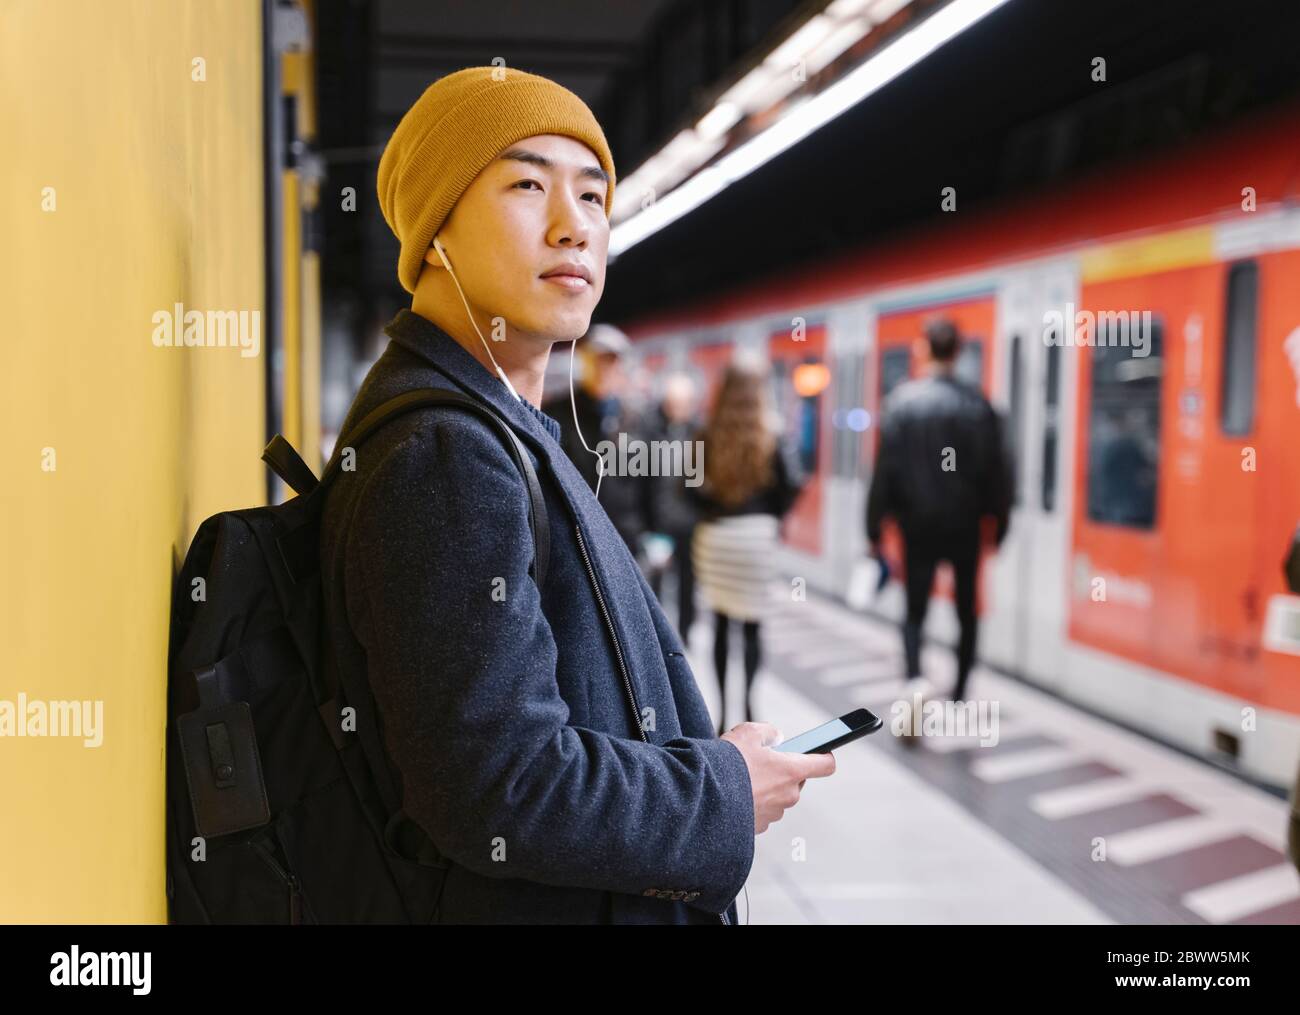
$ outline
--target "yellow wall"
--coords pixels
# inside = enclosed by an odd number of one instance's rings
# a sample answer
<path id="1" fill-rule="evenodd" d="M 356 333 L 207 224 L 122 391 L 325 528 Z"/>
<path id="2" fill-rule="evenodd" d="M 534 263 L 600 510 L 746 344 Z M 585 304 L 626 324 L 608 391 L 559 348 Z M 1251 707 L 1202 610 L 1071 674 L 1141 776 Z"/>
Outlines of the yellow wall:
<path id="1" fill-rule="evenodd" d="M 304 216 L 319 203 L 318 186 L 295 170 L 286 170 L 281 174 L 285 212 L 283 257 L 285 374 L 285 403 L 282 433 L 296 448 L 305 462 L 318 473 L 323 471 L 321 460 L 320 406 L 321 332 L 320 311 L 319 254 L 302 251 Z M 282 93 L 297 95 L 295 134 L 313 142 L 316 135 L 313 51 L 284 53 L 281 63 Z M 315 0 L 303 0 L 302 6 L 310 22 L 315 18 Z"/>
<path id="2" fill-rule="evenodd" d="M 0 921 L 165 921 L 163 825 L 165 687 L 169 591 L 174 562 L 205 515 L 264 501 L 264 357 L 245 358 L 237 348 L 155 348 L 152 315 L 181 301 L 187 309 L 263 310 L 261 19 L 257 0 L 5 0 L 0 31 L 0 342 L 0 415 L 7 453 L 0 498 L 0 699 L 102 699 L 105 731 L 102 747 L 89 748 L 73 738 L 0 738 Z M 56 189 L 57 211 L 41 210 L 44 187 Z M 206 60 L 206 81 L 192 81 L 192 59 Z M 42 471 L 42 448 L 55 451 L 56 471 Z"/>

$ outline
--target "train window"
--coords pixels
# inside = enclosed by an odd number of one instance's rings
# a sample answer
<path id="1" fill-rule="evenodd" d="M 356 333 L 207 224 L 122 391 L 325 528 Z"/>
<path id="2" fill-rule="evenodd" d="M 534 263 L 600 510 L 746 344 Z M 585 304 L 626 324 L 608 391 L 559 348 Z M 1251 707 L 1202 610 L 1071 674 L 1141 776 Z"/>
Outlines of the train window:
<path id="1" fill-rule="evenodd" d="M 895 387 L 908 379 L 910 372 L 910 350 L 906 345 L 884 349 L 881 354 L 880 394 L 882 403 Z"/>
<path id="2" fill-rule="evenodd" d="M 1041 507 L 1044 512 L 1052 512 L 1055 506 L 1059 414 L 1060 360 L 1061 347 L 1058 343 L 1047 345 L 1045 404 L 1043 423 L 1042 469 L 1041 482 Z"/>
<path id="3" fill-rule="evenodd" d="M 1016 335 L 1011 338 L 1010 352 L 1009 407 L 1010 411 L 1009 430 L 1007 437 L 1007 444 L 1011 457 L 1013 473 L 1013 500 L 1016 505 L 1022 503 L 1021 462 L 1021 436 L 1023 424 L 1023 391 L 1021 337 Z"/>
<path id="4" fill-rule="evenodd" d="M 954 376 L 983 391 L 983 348 L 984 344 L 982 338 L 973 338 L 962 341 L 954 369 Z"/>
<path id="5" fill-rule="evenodd" d="M 1243 435 L 1250 432 L 1254 423 L 1257 344 L 1256 327 L 1258 268 L 1254 260 L 1235 264 L 1230 267 L 1227 280 L 1227 317 L 1224 330 L 1223 362 L 1221 396 L 1221 430 L 1226 435 Z"/>
<path id="6" fill-rule="evenodd" d="M 1130 337 L 1119 330 L 1128 327 L 1127 319 L 1098 319 L 1095 347 L 1082 347 L 1092 360 L 1087 497 L 1088 516 L 1092 521 L 1138 528 L 1154 528 L 1156 515 L 1159 450 L 1161 380 L 1163 369 L 1163 321 L 1134 313 L 1133 328 L 1142 327 L 1150 320 L 1146 357 L 1135 356 Z"/>

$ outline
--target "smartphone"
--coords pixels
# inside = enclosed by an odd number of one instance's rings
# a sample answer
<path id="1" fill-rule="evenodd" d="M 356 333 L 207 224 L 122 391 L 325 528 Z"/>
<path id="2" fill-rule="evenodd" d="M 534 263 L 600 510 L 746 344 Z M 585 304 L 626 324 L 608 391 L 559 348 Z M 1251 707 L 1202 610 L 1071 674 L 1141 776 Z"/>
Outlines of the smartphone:
<path id="1" fill-rule="evenodd" d="M 773 748 L 774 750 L 796 753 L 827 753 L 836 748 L 881 729 L 884 721 L 866 709 L 858 709 L 783 742 Z"/>

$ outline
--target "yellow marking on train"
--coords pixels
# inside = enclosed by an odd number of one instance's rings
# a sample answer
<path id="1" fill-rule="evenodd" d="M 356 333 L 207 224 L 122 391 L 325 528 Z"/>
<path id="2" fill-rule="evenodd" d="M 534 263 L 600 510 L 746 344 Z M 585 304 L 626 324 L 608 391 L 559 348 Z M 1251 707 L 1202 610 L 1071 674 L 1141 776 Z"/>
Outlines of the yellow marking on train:
<path id="1" fill-rule="evenodd" d="M 1212 227 L 1199 226 L 1102 245 L 1088 250 L 1081 255 L 1081 278 L 1085 284 L 1211 263 L 1215 260 Z"/>

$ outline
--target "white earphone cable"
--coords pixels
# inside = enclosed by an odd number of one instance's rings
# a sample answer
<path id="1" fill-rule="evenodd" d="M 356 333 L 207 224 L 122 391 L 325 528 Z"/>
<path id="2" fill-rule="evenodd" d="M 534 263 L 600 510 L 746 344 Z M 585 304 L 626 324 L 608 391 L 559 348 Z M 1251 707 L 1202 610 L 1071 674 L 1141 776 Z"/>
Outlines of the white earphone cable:
<path id="1" fill-rule="evenodd" d="M 451 277 L 464 306 L 470 322 L 483 345 L 497 373 L 517 400 L 523 401 L 509 380 L 496 362 L 486 341 L 474 319 L 467 300 L 438 238 L 433 239 L 433 247 Z M 569 378 L 570 399 L 575 428 L 583 447 L 597 457 L 598 476 L 595 494 L 598 500 L 600 486 L 604 473 L 604 458 L 597 452 L 592 450 L 586 442 L 577 417 L 573 375 L 573 361 L 576 354 L 576 340 L 572 340 L 571 347 Z"/>
<path id="2" fill-rule="evenodd" d="M 600 486 L 604 473 L 604 459 L 599 453 L 594 451 L 587 445 L 579 424 L 576 409 L 576 398 L 574 392 L 573 370 L 574 360 L 576 356 L 576 339 L 571 342 L 571 351 L 569 373 L 569 388 L 575 429 L 584 448 L 597 457 L 598 476 L 595 495 L 598 500 Z"/>
<path id="3" fill-rule="evenodd" d="M 454 283 L 462 301 L 471 324 L 483 345 L 497 373 L 516 400 L 522 401 L 521 397 L 511 383 L 509 379 L 496 362 L 486 341 L 473 317 L 466 298 L 455 274 L 442 248 L 439 240 L 435 238 L 433 245 Z"/>

